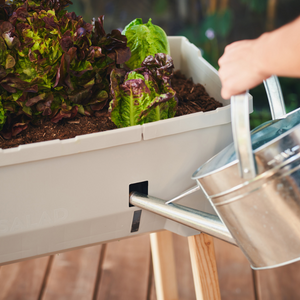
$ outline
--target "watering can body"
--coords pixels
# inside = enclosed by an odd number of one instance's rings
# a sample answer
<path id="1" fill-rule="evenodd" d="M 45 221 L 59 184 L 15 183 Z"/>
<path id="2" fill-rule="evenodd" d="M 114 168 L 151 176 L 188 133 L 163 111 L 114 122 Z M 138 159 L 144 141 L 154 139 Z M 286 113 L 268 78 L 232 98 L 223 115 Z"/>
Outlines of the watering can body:
<path id="1" fill-rule="evenodd" d="M 195 171 L 192 177 L 197 183 L 197 188 L 191 189 L 194 191 L 201 188 L 217 213 L 219 220 L 211 216 L 172 204 L 165 204 L 158 199 L 135 194 L 131 196 L 131 203 L 207 233 L 239 246 L 249 261 L 253 269 L 266 269 L 280 266 L 296 261 L 300 259 L 300 109 L 286 115 L 282 96 L 277 77 L 273 76 L 265 83 L 272 114 L 274 120 L 261 125 L 250 133 L 248 105 L 246 94 L 232 97 L 231 101 L 232 117 L 232 126 L 234 142 Z M 182 197 L 178 195 L 177 200 Z"/>
<path id="2" fill-rule="evenodd" d="M 201 168 L 194 173 L 193 177 L 205 192 L 220 218 L 228 228 L 237 243 L 249 260 L 253 269 L 263 269 L 280 266 L 300 259 L 300 145 L 300 109 L 283 119 L 266 125 L 263 129 L 252 133 L 253 156 L 256 174 L 251 178 L 243 178 L 233 145 L 229 146 Z M 214 171 L 208 170 L 215 165 Z"/>

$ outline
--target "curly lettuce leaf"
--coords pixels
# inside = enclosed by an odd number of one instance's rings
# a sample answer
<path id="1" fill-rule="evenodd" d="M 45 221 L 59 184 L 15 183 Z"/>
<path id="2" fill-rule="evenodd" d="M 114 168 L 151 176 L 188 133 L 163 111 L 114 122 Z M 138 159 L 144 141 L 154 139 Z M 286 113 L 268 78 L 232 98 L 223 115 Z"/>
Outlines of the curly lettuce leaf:
<path id="1" fill-rule="evenodd" d="M 104 17 L 100 16 L 95 23 L 95 30 L 92 24 L 85 22 L 81 16 L 77 16 L 74 12 L 69 12 L 65 9 L 71 1 L 67 0 L 13 0 L 6 4 L 0 5 L 0 91 L 2 92 L 4 109 L 10 115 L 6 119 L 6 125 L 1 132 L 6 138 L 14 135 L 27 127 L 28 122 L 33 122 L 37 119 L 47 117 L 53 122 L 57 122 L 63 118 L 73 118 L 77 112 L 87 115 L 93 115 L 95 111 L 101 110 L 107 105 L 109 94 L 109 75 L 112 70 L 127 61 L 131 55 L 126 36 L 117 30 L 113 30 L 110 34 L 106 34 L 103 25 Z"/>

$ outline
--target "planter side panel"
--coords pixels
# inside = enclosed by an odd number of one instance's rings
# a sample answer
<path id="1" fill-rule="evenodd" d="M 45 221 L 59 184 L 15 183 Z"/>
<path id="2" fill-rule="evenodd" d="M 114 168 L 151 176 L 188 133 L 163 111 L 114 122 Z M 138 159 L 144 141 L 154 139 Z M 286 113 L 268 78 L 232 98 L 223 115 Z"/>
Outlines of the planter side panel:
<path id="1" fill-rule="evenodd" d="M 129 206 L 129 184 L 146 180 L 145 171 L 139 172 L 143 162 L 141 158 L 137 157 L 137 152 L 144 150 L 141 143 L 133 144 L 49 159 L 9 166 L 1 168 L 0 181 L 6 183 L 3 188 L 5 197 L 0 200 L 0 263 L 15 261 L 19 259 L 43 255 L 130 236 L 133 214 L 137 208 Z M 137 233 L 160 230 L 164 227 L 165 219 L 143 211 L 143 225 Z"/>
<path id="2" fill-rule="evenodd" d="M 213 154 L 218 153 L 231 137 L 231 129 L 229 124 L 224 126 L 218 126 L 127 145 L 28 163 L 1 168 L 0 177 L 0 182 L 6 182 L 5 191 L 5 201 L 0 201 L 0 263 L 15 261 L 21 259 L 63 251 L 73 248 L 85 246 L 163 229 L 166 225 L 166 219 L 142 210 L 140 225 L 138 232 L 131 232 L 133 214 L 138 208 L 129 206 L 129 185 L 133 183 L 148 181 L 149 189 L 149 194 L 168 200 L 196 183 L 190 179 L 193 172 Z M 211 208 L 204 195 L 198 192 L 180 202 L 204 211 L 212 212 Z M 168 222 L 168 229 L 187 235 L 196 234 L 192 231 L 187 232 L 184 226 L 176 224 L 172 227 Z M 218 138 L 218 144 L 211 139 L 212 134 Z M 209 147 L 210 151 L 204 151 Z"/>

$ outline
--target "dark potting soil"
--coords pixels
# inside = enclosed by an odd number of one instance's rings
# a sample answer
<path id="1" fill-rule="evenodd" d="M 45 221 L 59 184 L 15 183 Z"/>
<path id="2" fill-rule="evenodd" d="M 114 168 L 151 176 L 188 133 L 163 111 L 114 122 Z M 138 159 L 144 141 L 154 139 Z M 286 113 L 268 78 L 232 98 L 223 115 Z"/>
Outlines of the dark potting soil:
<path id="1" fill-rule="evenodd" d="M 4 139 L 0 134 L 0 148 L 5 149 L 19 146 L 19 145 L 58 139 L 62 140 L 75 137 L 75 136 L 115 129 L 117 128 L 109 118 L 108 109 L 95 113 L 95 115 L 90 117 L 84 116 L 78 114 L 74 119 L 64 119 L 58 123 L 53 123 L 49 120 L 43 120 L 39 123 L 34 125 L 30 124 L 27 129 L 23 131 L 13 138 L 9 140 Z M 172 85 L 177 95 L 179 101 L 176 116 L 184 115 L 201 111 L 210 111 L 222 106 L 223 105 L 208 95 L 203 85 L 193 83 L 192 79 L 187 79 L 180 71 L 176 71 L 172 80 Z"/>

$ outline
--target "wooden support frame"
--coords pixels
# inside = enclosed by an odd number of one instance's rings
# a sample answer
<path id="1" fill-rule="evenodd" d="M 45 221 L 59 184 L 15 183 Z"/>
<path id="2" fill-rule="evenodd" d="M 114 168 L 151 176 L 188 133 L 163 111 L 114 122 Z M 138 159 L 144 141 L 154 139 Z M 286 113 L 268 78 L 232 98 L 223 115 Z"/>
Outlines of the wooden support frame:
<path id="1" fill-rule="evenodd" d="M 200 235 L 188 237 L 189 248 L 192 266 L 196 297 L 197 300 L 221 300 L 218 276 L 214 248 L 213 238 L 205 234 L 200 234 Z M 157 300 L 177 300 L 178 296 L 174 255 L 172 233 L 167 231 L 162 232 L 152 233 L 150 236 L 154 273 L 155 283 L 157 296 Z"/>
<path id="2" fill-rule="evenodd" d="M 151 250 L 152 254 L 153 266 L 154 277 L 156 290 L 157 300 L 178 300 L 178 293 L 176 276 L 175 261 L 173 245 L 173 240 L 172 233 L 168 231 L 159 232 L 150 234 Z"/>
<path id="3" fill-rule="evenodd" d="M 197 300 L 221 300 L 217 269 L 215 255 L 213 238 L 210 236 L 203 233 L 202 234 L 195 236 L 188 237 L 189 247 L 191 259 L 194 280 L 196 295 Z"/>

